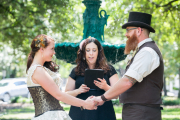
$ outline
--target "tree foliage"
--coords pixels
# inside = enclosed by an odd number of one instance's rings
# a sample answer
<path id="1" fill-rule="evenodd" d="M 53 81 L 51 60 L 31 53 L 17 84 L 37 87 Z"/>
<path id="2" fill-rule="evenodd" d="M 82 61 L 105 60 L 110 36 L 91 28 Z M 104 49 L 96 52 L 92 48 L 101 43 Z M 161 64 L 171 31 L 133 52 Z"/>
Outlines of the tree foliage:
<path id="1" fill-rule="evenodd" d="M 165 62 L 173 62 L 174 64 L 178 62 L 180 57 L 179 47 L 180 43 L 179 38 L 180 40 L 180 26 L 179 28 L 180 20 L 180 0 L 132 0 L 134 1 L 128 0 L 124 0 L 120 1 L 114 0 L 107 1 L 109 0 L 105 0 L 106 4 L 104 8 L 102 8 L 107 10 L 107 14 L 110 14 L 108 21 L 109 25 L 108 26 L 105 30 L 105 34 L 113 38 L 113 36 L 120 36 L 120 39 L 124 40 L 125 30 L 121 29 L 122 25 L 128 21 L 129 12 L 133 11 L 144 12 L 151 14 L 152 14 L 151 26 L 156 30 L 156 33 L 150 34 L 150 38 L 151 36 L 156 42 L 160 48 L 165 59 Z"/>
<path id="2" fill-rule="evenodd" d="M 52 35 L 56 41 L 60 42 L 67 41 L 80 41 L 80 39 L 75 40 L 74 34 L 82 35 L 81 30 L 82 32 L 82 26 L 80 25 L 82 20 L 80 19 L 84 8 L 81 3 L 83 1 L 71 0 L 72 1 L 66 0 L 44 0 L 40 1 L 34 0 L 0 0 L 0 46 L 1 54 L 2 58 L 0 67 L 0 71 L 6 70 L 7 72 L 6 77 L 10 77 L 11 73 L 16 70 L 16 77 L 25 76 L 26 62 L 28 54 L 30 51 L 30 44 L 32 40 L 36 35 L 41 34 L 45 34 Z M 11 50 L 4 54 L 6 48 L 9 50 L 9 46 Z M 7 57 L 2 57 L 5 55 Z M 1 72 L 0 76 L 2 76 Z"/>
<path id="3" fill-rule="evenodd" d="M 85 7 L 82 3 L 83 0 L 43 0 L 39 1 L 35 0 L 0 0 L 0 42 L 0 46 L 6 44 L 14 49 L 14 54 L 18 54 L 21 50 L 27 57 L 27 53 L 29 53 L 29 46 L 31 41 L 36 35 L 41 34 L 50 34 L 59 42 L 69 41 L 70 42 L 78 42 L 82 39 L 83 33 L 83 22 L 82 15 L 85 9 Z M 159 47 L 162 53 L 164 59 L 165 67 L 165 74 L 167 79 L 172 79 L 172 75 L 180 73 L 178 71 L 180 67 L 180 27 L 180 0 L 115 0 L 103 0 L 100 10 L 104 8 L 109 16 L 107 26 L 105 26 L 105 41 L 107 42 L 119 44 L 125 43 L 125 30 L 121 29 L 122 25 L 128 21 L 129 12 L 132 11 L 144 12 L 152 14 L 152 18 L 151 25 L 157 32 L 149 35 L 155 40 Z M 66 68 L 66 66 L 70 69 L 70 65 L 65 65 L 64 61 L 62 62 L 64 66 L 60 68 Z M 1 51 L 5 47 L 0 47 Z M 118 65 L 123 66 L 120 62 Z"/>
<path id="4" fill-rule="evenodd" d="M 162 45 L 164 41 L 169 41 L 167 42 L 173 43 L 174 41 L 178 41 L 179 43 L 180 29 L 179 25 L 180 23 L 180 0 L 132 0 L 134 1 L 128 0 L 120 0 L 122 1 L 115 0 L 111 0 L 109 1 L 105 0 L 106 4 L 105 8 L 110 15 L 109 20 L 108 18 L 109 25 L 107 29 L 106 28 L 106 32 L 109 36 L 113 36 L 118 34 L 119 32 L 123 37 L 125 31 L 121 30 L 122 25 L 128 21 L 128 18 L 129 12 L 133 11 L 144 12 L 151 14 L 152 14 L 152 18 L 151 25 L 156 31 L 156 33 L 151 35 L 158 43 Z"/>
<path id="5" fill-rule="evenodd" d="M 69 38 L 69 33 L 71 28 L 75 28 L 75 23 L 71 23 L 73 22 L 75 18 L 73 15 L 74 6 L 79 3 L 78 1 L 60 0 L 6 0 L 0 0 L 0 42 L 2 42 L 11 46 L 12 48 L 20 50 L 26 53 L 30 52 L 29 51 L 29 45 L 31 41 L 36 35 L 41 34 L 49 34 L 50 31 L 53 31 L 53 33 L 60 34 L 58 35 L 62 37 L 58 39 L 58 41 L 62 41 Z"/>

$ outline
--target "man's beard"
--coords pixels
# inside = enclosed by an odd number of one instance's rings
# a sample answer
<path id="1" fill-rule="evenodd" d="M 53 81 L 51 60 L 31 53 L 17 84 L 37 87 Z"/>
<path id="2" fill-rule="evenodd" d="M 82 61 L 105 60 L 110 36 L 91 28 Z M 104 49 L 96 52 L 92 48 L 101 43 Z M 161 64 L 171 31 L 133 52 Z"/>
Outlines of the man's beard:
<path id="1" fill-rule="evenodd" d="M 138 41 L 137 36 L 135 33 L 135 31 L 131 37 L 129 36 L 128 35 L 128 40 L 126 42 L 125 51 L 124 49 L 124 54 L 129 54 L 132 49 L 134 51 L 137 45 L 138 45 Z"/>

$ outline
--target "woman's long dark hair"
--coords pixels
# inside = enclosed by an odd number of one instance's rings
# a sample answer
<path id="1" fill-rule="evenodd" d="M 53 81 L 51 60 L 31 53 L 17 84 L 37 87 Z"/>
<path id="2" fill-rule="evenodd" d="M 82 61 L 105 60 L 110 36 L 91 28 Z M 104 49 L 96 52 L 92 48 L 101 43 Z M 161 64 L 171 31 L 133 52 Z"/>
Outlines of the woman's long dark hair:
<path id="1" fill-rule="evenodd" d="M 36 53 L 36 52 L 41 48 L 37 46 L 36 48 L 35 44 L 35 39 L 42 37 L 45 39 L 43 40 L 45 45 L 44 48 L 45 48 L 50 44 L 50 40 L 53 40 L 54 42 L 54 39 L 46 35 L 42 34 L 39 35 L 37 35 L 33 40 L 31 44 L 31 51 L 28 57 L 27 66 L 26 72 L 27 72 L 31 65 L 33 61 L 34 57 Z M 56 72 L 59 68 L 59 67 L 55 62 L 51 61 L 49 62 L 45 62 L 43 66 L 45 66 L 45 67 L 50 69 L 52 71 Z"/>
<path id="2" fill-rule="evenodd" d="M 77 57 L 76 61 L 77 65 L 75 69 L 75 73 L 78 75 L 84 75 L 85 69 L 89 69 L 89 67 L 86 61 L 85 59 L 84 61 L 84 59 L 86 55 L 86 48 L 87 44 L 88 44 L 92 42 L 96 44 L 98 48 L 98 54 L 95 66 L 94 70 L 95 69 L 103 69 L 105 74 L 109 69 L 110 71 L 110 69 L 107 62 L 106 57 L 105 57 L 103 48 L 100 43 L 97 39 L 90 37 L 92 38 L 87 38 L 84 42 L 82 46 L 82 49 L 79 48 L 78 52 L 77 53 Z"/>

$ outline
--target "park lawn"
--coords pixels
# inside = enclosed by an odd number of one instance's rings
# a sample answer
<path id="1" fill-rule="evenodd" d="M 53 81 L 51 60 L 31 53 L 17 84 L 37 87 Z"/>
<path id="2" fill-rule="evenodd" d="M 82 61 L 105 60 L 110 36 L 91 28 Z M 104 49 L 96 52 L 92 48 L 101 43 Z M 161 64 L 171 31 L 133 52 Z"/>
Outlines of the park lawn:
<path id="1" fill-rule="evenodd" d="M 27 107 L 18 109 L 13 109 L 5 110 L 7 111 L 3 113 L 3 116 L 1 112 L 0 115 L 0 120 L 30 120 L 34 115 L 34 108 L 32 105 L 31 107 Z M 162 112 L 162 117 L 163 119 L 161 120 L 180 120 L 180 108 L 172 108 L 164 107 L 164 110 Z M 114 106 L 114 107 L 116 114 L 117 120 L 122 120 L 121 115 L 122 107 L 120 106 Z M 69 110 L 69 106 L 67 104 L 64 108 L 64 109 L 68 114 Z"/>
<path id="2" fill-rule="evenodd" d="M 163 107 L 162 114 L 162 120 L 180 120 L 180 106 L 179 108 L 175 108 Z M 116 114 L 117 120 L 122 120 L 121 114 L 122 115 L 121 113 L 122 109 L 122 107 L 119 107 L 115 106 L 114 107 Z"/>

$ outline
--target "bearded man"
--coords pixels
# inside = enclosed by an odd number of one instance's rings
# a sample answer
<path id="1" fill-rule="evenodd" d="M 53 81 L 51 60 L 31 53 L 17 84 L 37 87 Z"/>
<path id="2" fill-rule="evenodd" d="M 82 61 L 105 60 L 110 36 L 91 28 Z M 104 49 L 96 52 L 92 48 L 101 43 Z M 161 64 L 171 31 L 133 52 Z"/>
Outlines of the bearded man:
<path id="1" fill-rule="evenodd" d="M 151 15 L 146 13 L 134 12 L 130 12 L 128 22 L 123 25 L 122 28 L 127 30 L 125 36 L 129 39 L 126 41 L 126 45 L 124 53 L 128 55 L 132 49 L 134 51 L 134 55 L 128 63 L 126 67 L 126 71 L 123 77 L 111 88 L 107 91 L 101 96 L 94 98 L 94 100 L 99 102 L 99 105 L 103 104 L 104 102 L 113 98 L 116 96 L 120 95 L 120 102 L 123 103 L 122 120 L 161 120 L 161 111 L 162 107 L 160 107 L 162 102 L 161 97 L 161 93 L 163 86 L 163 78 L 164 68 L 163 59 L 161 53 L 159 49 L 155 43 L 149 36 L 150 32 L 155 33 L 155 30 L 150 26 L 151 22 Z"/>

